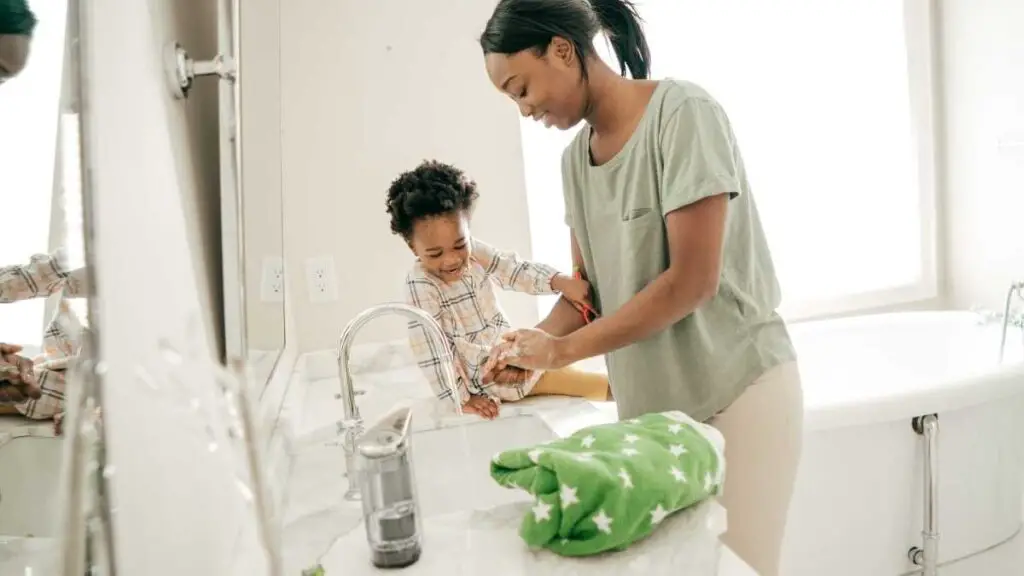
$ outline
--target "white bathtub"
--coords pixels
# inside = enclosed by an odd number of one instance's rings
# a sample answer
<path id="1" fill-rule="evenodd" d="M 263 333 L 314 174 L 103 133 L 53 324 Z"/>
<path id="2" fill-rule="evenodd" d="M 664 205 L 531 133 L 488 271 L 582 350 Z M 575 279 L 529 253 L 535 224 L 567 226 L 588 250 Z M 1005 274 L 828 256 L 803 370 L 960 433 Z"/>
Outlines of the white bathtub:
<path id="1" fill-rule="evenodd" d="M 906 554 L 911 547 L 921 545 L 923 488 L 922 477 L 923 440 L 911 427 L 913 417 L 934 413 L 939 414 L 939 561 L 946 564 L 1013 538 L 1021 527 L 1024 484 L 1024 355 L 1019 331 L 1011 331 L 1004 363 L 998 362 L 1000 326 L 981 326 L 976 315 L 966 312 L 922 312 L 878 315 L 791 325 L 799 357 L 805 393 L 806 427 L 802 458 L 784 545 L 782 573 L 788 576 L 895 576 L 913 569 Z M 1007 566 L 1000 574 L 1018 573 L 1020 566 Z"/>

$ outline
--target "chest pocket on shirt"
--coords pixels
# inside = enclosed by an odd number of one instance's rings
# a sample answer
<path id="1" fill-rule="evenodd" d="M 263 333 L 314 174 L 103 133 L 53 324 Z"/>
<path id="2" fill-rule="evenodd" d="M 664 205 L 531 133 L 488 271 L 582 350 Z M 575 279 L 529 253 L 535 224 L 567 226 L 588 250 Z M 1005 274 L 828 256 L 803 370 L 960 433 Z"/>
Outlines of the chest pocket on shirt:
<path id="1" fill-rule="evenodd" d="M 662 257 L 664 249 L 664 222 L 659 212 L 652 208 L 642 208 L 623 214 L 624 218 L 619 225 L 618 237 L 621 243 L 619 247 L 619 262 L 622 267 L 623 279 L 631 279 L 632 284 L 629 288 L 635 293 L 641 289 L 663 271 L 665 264 Z M 624 216 L 633 216 L 627 220 Z"/>
<path id="2" fill-rule="evenodd" d="M 630 208 L 625 210 L 621 218 L 623 222 L 629 222 L 640 219 L 654 211 L 652 208 L 642 207 L 640 208 Z"/>

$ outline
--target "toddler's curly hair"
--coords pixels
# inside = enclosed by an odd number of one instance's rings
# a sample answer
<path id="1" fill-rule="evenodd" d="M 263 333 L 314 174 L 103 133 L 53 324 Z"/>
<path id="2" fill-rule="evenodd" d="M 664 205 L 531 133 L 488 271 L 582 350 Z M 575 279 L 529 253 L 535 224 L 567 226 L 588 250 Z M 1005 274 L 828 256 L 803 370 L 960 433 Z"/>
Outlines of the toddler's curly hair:
<path id="1" fill-rule="evenodd" d="M 393 181 L 388 190 L 386 209 L 391 218 L 390 226 L 393 233 L 409 240 L 416 222 L 423 219 L 464 211 L 471 212 L 475 202 L 479 196 L 475 182 L 467 178 L 461 170 L 451 165 L 428 159 L 414 169 L 403 173 Z"/>

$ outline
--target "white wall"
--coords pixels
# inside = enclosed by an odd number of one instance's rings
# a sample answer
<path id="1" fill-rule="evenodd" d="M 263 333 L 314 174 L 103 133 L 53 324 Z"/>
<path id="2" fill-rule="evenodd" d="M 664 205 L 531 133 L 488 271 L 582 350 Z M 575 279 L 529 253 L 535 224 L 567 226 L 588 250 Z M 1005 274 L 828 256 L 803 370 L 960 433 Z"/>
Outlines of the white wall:
<path id="1" fill-rule="evenodd" d="M 940 4 L 944 123 L 946 131 L 945 168 L 945 220 L 946 290 L 953 307 L 983 306 L 994 309 L 1000 308 L 1010 281 L 1024 279 L 1024 112 L 1024 37 L 1021 31 L 1024 20 L 1024 3 L 1019 0 L 942 0 Z"/>
<path id="2" fill-rule="evenodd" d="M 386 187 L 402 171 L 429 157 L 457 164 L 479 183 L 481 195 L 473 233 L 500 247 L 531 254 L 517 110 L 488 83 L 477 39 L 495 2 L 474 0 L 390 0 L 383 2 L 292 0 L 281 5 L 282 93 L 286 260 L 293 293 L 301 352 L 334 347 L 343 327 L 356 313 L 373 304 L 402 298 L 402 280 L 413 258 L 403 242 L 390 234 L 385 207 Z M 334 256 L 339 280 L 339 302 L 311 305 L 306 292 L 305 258 L 321 255 Z M 536 303 L 527 296 L 511 295 L 503 299 L 511 319 L 519 325 L 537 321 Z M 404 338 L 404 322 L 383 321 L 368 328 L 362 341 Z"/>
<path id="3" fill-rule="evenodd" d="M 487 84 L 476 39 L 494 3 L 463 0 L 450 3 L 394 0 L 385 4 L 299 0 L 282 6 L 282 72 L 284 185 L 286 201 L 286 256 L 292 284 L 301 352 L 332 347 L 345 321 L 370 304 L 400 297 L 401 278 L 411 258 L 403 244 L 388 233 L 383 194 L 392 177 L 425 157 L 434 157 L 459 164 L 481 183 L 482 198 L 474 232 L 499 245 L 530 254 L 519 132 L 515 109 Z M 939 1 L 940 101 L 939 129 L 943 142 L 939 179 L 941 298 L 925 305 L 998 307 L 1010 280 L 1024 278 L 1024 233 L 1013 234 L 1024 214 L 1024 40 L 1017 24 L 1024 20 L 1024 3 L 1013 0 L 943 0 Z M 327 253 L 336 257 L 341 299 L 333 304 L 311 304 L 306 293 L 305 258 Z M 525 297 L 505 298 L 514 321 L 523 325 L 536 319 L 533 301 Z M 398 322 L 368 332 L 376 340 L 400 337 Z"/>

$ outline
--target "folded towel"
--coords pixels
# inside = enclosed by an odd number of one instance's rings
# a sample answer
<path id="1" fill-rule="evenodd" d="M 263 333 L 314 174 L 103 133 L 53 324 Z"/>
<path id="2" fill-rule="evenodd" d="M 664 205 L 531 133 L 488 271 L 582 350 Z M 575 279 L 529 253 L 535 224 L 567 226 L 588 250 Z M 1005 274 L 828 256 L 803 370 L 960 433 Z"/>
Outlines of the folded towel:
<path id="1" fill-rule="evenodd" d="M 531 448 L 511 450 L 497 454 L 491 464 L 491 476 L 502 486 L 520 488 L 536 496 L 535 505 L 523 520 L 519 534 L 529 546 L 547 548 L 563 556 L 583 556 L 624 548 L 648 535 L 668 516 L 717 494 L 724 478 L 724 439 L 716 429 L 697 422 L 679 411 L 647 415 L 628 421 L 586 428 L 569 437 Z"/>

